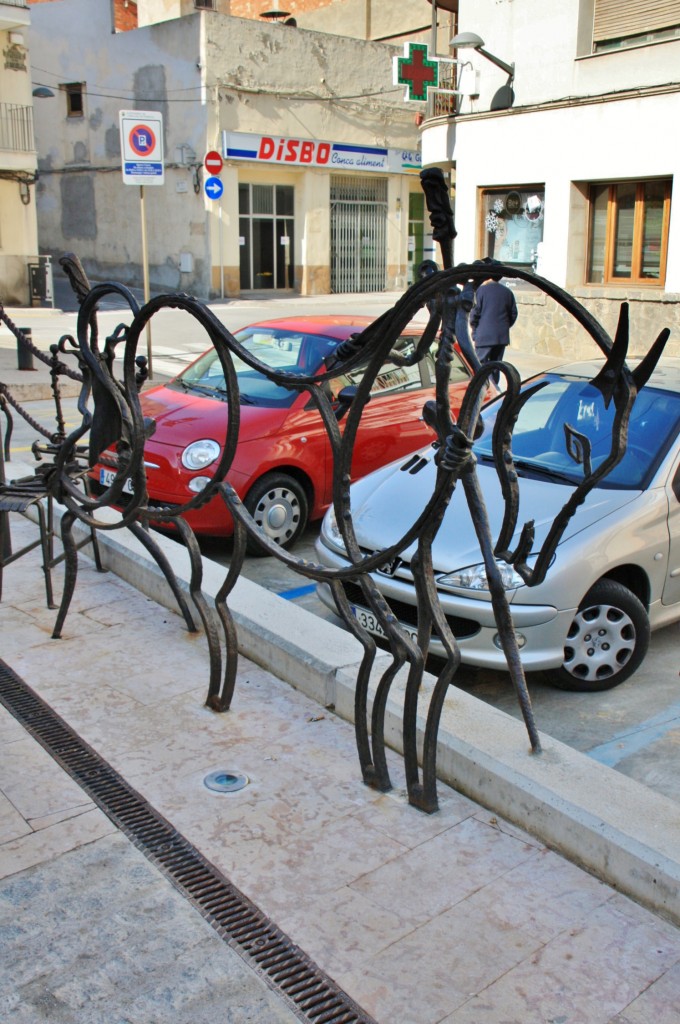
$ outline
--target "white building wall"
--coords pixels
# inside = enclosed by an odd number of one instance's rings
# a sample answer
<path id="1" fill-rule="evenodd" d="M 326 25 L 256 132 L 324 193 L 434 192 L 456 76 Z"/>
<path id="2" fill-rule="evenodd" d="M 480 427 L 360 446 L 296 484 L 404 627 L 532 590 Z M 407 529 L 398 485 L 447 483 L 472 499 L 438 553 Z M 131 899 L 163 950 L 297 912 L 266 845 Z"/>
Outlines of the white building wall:
<path id="1" fill-rule="evenodd" d="M 680 183 L 680 148 L 674 135 L 667 127 L 676 120 L 679 108 L 678 94 L 645 98 L 460 121 L 457 126 L 457 145 L 460 156 L 456 167 L 456 260 L 478 258 L 481 246 L 478 197 L 478 188 L 527 184 L 545 184 L 545 215 L 541 273 L 555 282 L 570 287 L 583 284 L 583 278 L 575 280 L 569 270 L 570 192 L 572 183 L 625 178 L 672 177 Z M 680 217 L 672 218 L 666 284 L 666 291 L 680 292 Z"/>
<path id="2" fill-rule="evenodd" d="M 613 333 L 622 300 L 630 302 L 632 336 L 644 347 L 664 325 L 671 327 L 670 353 L 680 355 L 680 152 L 673 128 L 680 118 L 680 38 L 592 54 L 593 0 L 460 0 L 459 32 L 477 32 L 489 53 L 515 66 L 513 107 L 509 110 L 490 112 L 492 97 L 507 80 L 505 72 L 473 49 L 458 49 L 457 58 L 469 61 L 479 76 L 478 96 L 463 96 L 457 117 L 423 123 L 423 165 L 450 168 L 456 189 L 455 221 L 458 232 L 454 253 L 456 263 L 484 256 L 481 191 L 486 188 L 516 188 L 532 185 L 545 186 L 544 238 L 536 271 L 574 294 Z M 586 284 L 588 235 L 588 184 L 599 181 L 634 180 L 663 177 L 673 179 L 665 287 L 613 283 L 605 286 Z M 512 343 L 557 355 L 586 355 L 559 316 L 525 287 L 517 287 L 520 315 Z"/>

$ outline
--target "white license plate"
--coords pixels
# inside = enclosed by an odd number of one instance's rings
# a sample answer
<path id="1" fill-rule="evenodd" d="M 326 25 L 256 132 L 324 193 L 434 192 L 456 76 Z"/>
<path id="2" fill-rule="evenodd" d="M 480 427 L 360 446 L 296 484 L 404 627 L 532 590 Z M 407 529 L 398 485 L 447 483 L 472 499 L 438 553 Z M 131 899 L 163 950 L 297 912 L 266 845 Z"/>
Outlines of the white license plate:
<path id="1" fill-rule="evenodd" d="M 114 471 L 102 468 L 100 471 L 99 481 L 102 486 L 109 487 L 112 485 L 116 475 Z M 133 494 L 133 487 L 131 478 L 128 478 L 125 482 L 123 488 L 123 493 Z"/>
<path id="2" fill-rule="evenodd" d="M 359 606 L 351 606 L 351 610 L 353 615 L 362 627 L 366 629 L 371 634 L 388 639 L 387 635 L 380 623 L 372 612 Z M 400 623 L 399 625 L 415 643 L 417 640 L 417 630 L 410 626 Z"/>

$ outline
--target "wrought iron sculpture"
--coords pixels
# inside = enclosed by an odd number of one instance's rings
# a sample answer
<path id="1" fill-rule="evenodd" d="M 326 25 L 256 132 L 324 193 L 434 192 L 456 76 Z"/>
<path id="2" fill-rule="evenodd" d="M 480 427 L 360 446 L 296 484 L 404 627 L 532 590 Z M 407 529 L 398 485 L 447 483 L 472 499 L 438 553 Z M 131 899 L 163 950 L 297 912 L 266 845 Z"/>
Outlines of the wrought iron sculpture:
<path id="1" fill-rule="evenodd" d="M 593 316 L 567 292 L 530 272 L 486 260 L 451 267 L 451 244 L 456 231 L 441 172 L 423 174 L 423 184 L 445 270 L 440 271 L 428 260 L 416 281 L 393 307 L 362 332 L 338 346 L 322 372 L 314 376 L 273 369 L 247 352 L 202 302 L 183 294 L 161 295 L 139 309 L 128 289 L 108 283 L 89 288 L 75 260 L 65 262 L 81 301 L 77 330 L 77 349 L 83 387 L 79 404 L 83 423 L 69 435 L 59 432 L 54 488 L 67 509 L 61 524 L 68 574 L 54 635 L 59 637 L 76 581 L 77 557 L 71 529 L 77 519 L 95 529 L 130 528 L 162 565 L 162 556 L 148 529 L 149 524 L 174 525 L 188 548 L 191 565 L 190 595 L 204 625 L 210 654 L 210 676 L 206 704 L 217 712 L 227 711 L 233 696 L 237 663 L 237 630 L 227 602 L 243 565 L 248 537 L 255 538 L 267 552 L 307 579 L 329 583 L 347 626 L 364 648 L 354 696 L 356 741 L 364 782 L 383 791 L 391 787 L 385 752 L 384 724 L 388 698 L 397 673 L 408 665 L 403 711 L 403 750 L 409 801 L 429 813 L 437 809 L 436 760 L 438 728 L 446 696 L 460 663 L 460 651 L 437 598 L 431 548 L 455 486 L 463 485 L 488 576 L 498 631 L 534 754 L 541 749 L 507 600 L 496 559 L 512 565 L 530 587 L 542 581 L 570 518 L 594 486 L 619 463 L 625 452 L 628 420 L 635 398 L 654 368 L 670 332 L 663 331 L 635 371 L 627 367 L 628 309 L 624 302 L 614 342 Z M 615 410 L 610 455 L 593 471 L 587 438 L 567 426 L 565 443 L 583 467 L 583 479 L 556 518 L 532 567 L 526 562 L 533 547 L 533 522 L 525 522 L 513 550 L 519 512 L 519 485 L 512 458 L 512 432 L 519 412 L 532 395 L 531 389 L 520 394 L 520 376 L 509 362 L 479 365 L 467 326 L 476 283 L 488 277 L 491 268 L 495 275 L 527 281 L 553 299 L 586 330 L 607 360 L 593 383 Z M 333 453 L 333 505 L 351 566 L 330 570 L 282 549 L 257 526 L 227 478 L 239 438 L 239 393 L 234 357 L 277 384 L 296 391 L 306 391 L 326 429 Z M 222 454 L 210 483 L 181 507 L 149 507 L 143 463 L 144 444 L 155 425 L 144 418 L 139 399 L 138 342 L 148 322 L 160 309 L 185 310 L 201 324 L 223 367 L 229 416 Z M 352 519 L 349 474 L 357 432 L 374 380 L 387 358 L 401 366 L 421 360 L 438 337 L 435 400 L 425 405 L 424 416 L 438 440 L 436 486 L 422 513 L 396 543 L 367 557 L 358 546 Z M 201 591 L 200 547 L 182 515 L 219 495 L 234 523 L 233 556 L 212 613 Z M 493 438 L 493 453 L 506 508 L 500 535 L 493 539 L 477 479 L 472 445 L 489 379 L 497 368 L 507 384 Z M 418 642 L 405 633 L 369 574 L 417 542 L 417 553 L 411 564 L 418 600 Z M 69 477 L 68 466 L 89 431 L 89 466 L 94 466 L 104 449 L 115 447 L 118 465 L 112 484 L 98 497 L 85 496 Z M 369 702 L 370 679 L 377 652 L 376 641 L 354 618 L 342 585 L 356 582 L 389 641 L 392 660 Z M 421 774 L 417 746 L 418 700 L 433 626 L 440 635 L 447 657 L 432 693 L 425 723 Z M 132 317 L 128 326 L 119 326 L 100 351 L 96 326 L 97 303 L 115 291 L 127 300 Z M 452 415 L 447 392 L 454 340 L 476 368 L 457 420 Z M 349 403 L 334 407 L 323 386 L 326 381 L 361 365 L 367 368 Z M 423 308 L 430 314 L 414 352 L 406 358 L 391 352 L 402 331 Z M 116 524 L 97 516 L 102 508 L 121 505 L 126 482 L 133 486 Z M 167 564 L 164 568 L 190 629 L 194 624 Z M 113 375 L 116 347 L 123 347 L 122 380 Z"/>

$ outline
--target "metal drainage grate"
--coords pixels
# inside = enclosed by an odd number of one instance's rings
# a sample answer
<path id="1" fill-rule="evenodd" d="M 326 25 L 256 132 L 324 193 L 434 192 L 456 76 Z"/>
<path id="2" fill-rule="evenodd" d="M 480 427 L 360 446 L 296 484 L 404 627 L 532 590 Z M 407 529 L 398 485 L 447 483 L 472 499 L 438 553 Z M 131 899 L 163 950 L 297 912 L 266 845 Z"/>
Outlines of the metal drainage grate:
<path id="1" fill-rule="evenodd" d="M 199 910 L 225 941 L 238 948 L 252 966 L 266 977 L 271 987 L 286 998 L 300 1019 L 318 1024 L 376 1024 L 373 1020 L 323 973 L 320 968 L 285 935 L 280 929 L 203 857 L 199 851 L 150 805 L 98 754 L 81 739 L 22 679 L 0 659 L 0 702 L 83 789 L 109 818 L 133 843 Z"/>

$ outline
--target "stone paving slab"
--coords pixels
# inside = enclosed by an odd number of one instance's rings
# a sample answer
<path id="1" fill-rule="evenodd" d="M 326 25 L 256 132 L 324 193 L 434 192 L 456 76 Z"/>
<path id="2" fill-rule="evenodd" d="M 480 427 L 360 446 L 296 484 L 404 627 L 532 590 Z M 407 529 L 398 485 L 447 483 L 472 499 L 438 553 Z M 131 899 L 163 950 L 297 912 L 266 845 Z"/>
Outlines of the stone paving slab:
<path id="1" fill-rule="evenodd" d="M 599 763 L 542 732 L 542 754 L 531 756 L 524 724 L 453 686 L 442 709 L 438 749 L 438 776 L 481 804 L 500 813 L 617 888 L 680 925 L 680 820 L 675 802 L 632 779 Z M 364 650 L 348 632 L 314 616 L 241 576 L 231 596 L 230 605 L 237 626 L 239 650 L 323 706 L 332 706 L 346 721 L 353 721 L 355 679 Z M 100 535 L 103 562 L 152 600 L 174 609 L 176 602 L 162 574 L 144 548 L 125 530 L 112 530 Z M 386 705 L 385 736 L 395 750 L 401 750 L 401 727 L 407 672 L 404 668 L 396 676 Z M 155 538 L 173 567 L 181 586 L 188 592 L 189 564 L 185 549 L 158 533 Z M 225 568 L 203 558 L 203 592 L 209 600 L 217 594 L 224 580 Z M 435 678 L 425 673 L 420 691 L 417 729 L 421 738 Z M 370 698 L 391 658 L 385 654 L 376 663 Z M 117 512 L 101 509 L 100 518 L 112 523 L 120 518 Z M 79 524 L 74 535 L 85 537 Z"/>
<path id="2" fill-rule="evenodd" d="M 400 757 L 388 754 L 395 790 L 380 795 L 361 784 L 352 726 L 263 668 L 242 657 L 232 711 L 217 716 L 203 706 L 208 659 L 204 639 L 186 633 L 182 620 L 111 574 L 99 575 L 85 557 L 62 641 L 49 639 L 55 613 L 46 609 L 36 552 L 7 568 L 0 611 L 1 657 L 136 789 L 381 1024 L 638 1024 L 676 1021 L 680 995 L 680 930 L 556 854 L 530 835 L 447 786 L 440 786 L 441 810 L 428 817 L 406 804 Z M 69 780 L 49 771 L 44 752 L 5 714 L 0 717 L 0 823 L 2 946 L 1 1019 L 13 1023 L 55 1021 L 102 1024 L 228 1021 L 266 1024 L 293 1019 L 256 977 L 232 976 L 230 949 Z M 245 771 L 250 785 L 231 795 L 212 794 L 203 783 L 206 773 L 219 768 Z M 60 849 L 42 841 L 30 865 L 15 855 L 15 843 L 53 829 L 66 835 Z M 34 526 L 16 519 L 16 542 Z M 77 833 L 73 824 L 89 818 L 95 827 Z M 47 936 L 37 941 L 40 917 Z"/>

